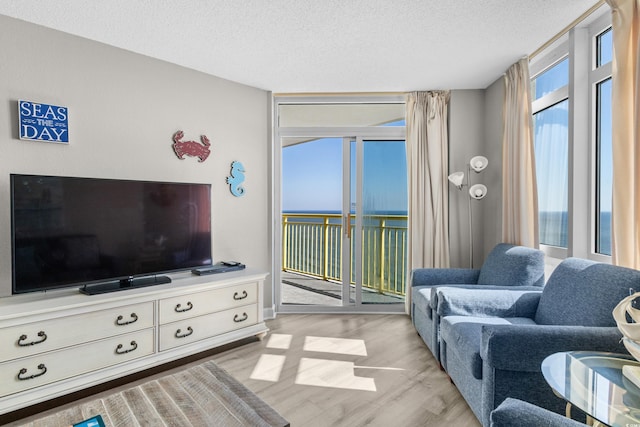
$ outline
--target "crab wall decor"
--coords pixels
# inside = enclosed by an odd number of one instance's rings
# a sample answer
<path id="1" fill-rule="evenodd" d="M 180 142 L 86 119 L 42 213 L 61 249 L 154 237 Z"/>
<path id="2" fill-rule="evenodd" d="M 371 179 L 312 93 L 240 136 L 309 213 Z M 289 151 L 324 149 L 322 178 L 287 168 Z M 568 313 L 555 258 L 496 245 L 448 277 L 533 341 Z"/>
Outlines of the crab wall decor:
<path id="1" fill-rule="evenodd" d="M 194 141 L 181 141 L 184 135 L 183 131 L 179 130 L 173 135 L 173 143 L 172 145 L 176 155 L 179 159 L 183 160 L 185 155 L 195 157 L 197 157 L 199 162 L 204 162 L 210 154 L 210 142 L 206 135 L 201 135 L 201 143 Z"/>

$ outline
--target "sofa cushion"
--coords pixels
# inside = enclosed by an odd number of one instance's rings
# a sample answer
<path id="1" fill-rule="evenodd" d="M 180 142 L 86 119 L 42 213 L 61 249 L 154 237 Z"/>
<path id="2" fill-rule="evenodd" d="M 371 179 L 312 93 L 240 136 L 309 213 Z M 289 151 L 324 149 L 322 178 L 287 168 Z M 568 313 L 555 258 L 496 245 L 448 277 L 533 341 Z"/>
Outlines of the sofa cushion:
<path id="1" fill-rule="evenodd" d="M 446 284 L 462 284 L 477 283 L 480 272 L 480 269 L 460 268 L 418 268 L 412 271 L 411 280 L 411 286 L 432 286 Z"/>
<path id="2" fill-rule="evenodd" d="M 430 318 L 431 318 L 431 310 L 430 306 L 431 292 L 431 286 L 416 286 L 411 289 L 412 295 L 412 301 L 416 309 L 419 310 Z"/>
<path id="3" fill-rule="evenodd" d="M 578 258 L 568 258 L 558 265 L 550 277 L 543 290 L 534 320 L 539 324 L 549 325 L 616 326 L 612 313 L 615 306 L 624 298 L 629 295 L 630 289 L 640 292 L 640 271 Z"/>
<path id="4" fill-rule="evenodd" d="M 478 279 L 478 284 L 487 285 L 514 286 L 544 286 L 544 254 L 539 250 L 521 246 L 516 246 L 509 244 L 501 243 L 494 247 L 483 264 Z"/>
<path id="5" fill-rule="evenodd" d="M 482 333 L 482 325 L 495 324 L 499 325 L 504 324 L 534 324 L 533 320 L 528 318 L 503 318 L 460 316 L 448 316 L 441 319 L 440 332 L 442 341 L 446 343 L 446 351 L 455 353 L 465 366 L 464 366 L 471 375 L 477 379 L 482 379 L 482 360 L 480 356 Z"/>
<path id="6" fill-rule="evenodd" d="M 431 306 L 434 307 L 434 299 L 437 303 L 437 314 L 441 316 L 455 315 L 460 316 L 495 317 L 527 317 L 532 319 L 535 315 L 542 289 L 536 286 L 528 286 L 516 287 L 508 286 L 474 285 L 468 286 L 460 285 L 433 287 L 431 294 Z"/>

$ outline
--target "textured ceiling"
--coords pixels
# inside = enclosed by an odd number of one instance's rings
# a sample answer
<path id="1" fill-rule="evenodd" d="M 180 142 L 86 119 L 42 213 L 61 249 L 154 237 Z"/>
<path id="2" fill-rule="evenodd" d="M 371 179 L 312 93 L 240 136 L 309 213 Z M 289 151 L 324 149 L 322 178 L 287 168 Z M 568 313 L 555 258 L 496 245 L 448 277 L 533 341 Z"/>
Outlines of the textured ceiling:
<path id="1" fill-rule="evenodd" d="M 533 52 L 596 3 L 594 0 L 237 0 L 1 0 L 0 14 L 17 18 L 108 44 L 238 82 L 276 92 L 369 92 L 485 88 L 521 57 Z"/>

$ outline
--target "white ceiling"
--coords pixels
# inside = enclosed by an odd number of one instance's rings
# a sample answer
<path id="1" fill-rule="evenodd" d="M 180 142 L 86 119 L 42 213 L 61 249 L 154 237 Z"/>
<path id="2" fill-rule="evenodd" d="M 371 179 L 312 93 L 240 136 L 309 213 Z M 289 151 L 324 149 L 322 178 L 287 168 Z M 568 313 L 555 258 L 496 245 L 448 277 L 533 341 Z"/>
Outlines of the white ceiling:
<path id="1" fill-rule="evenodd" d="M 0 13 L 146 55 L 241 83 L 276 92 L 378 92 L 438 89 L 462 89 L 485 88 L 521 57 L 533 52 L 596 3 L 594 0 L 264 0 L 1 0 Z"/>

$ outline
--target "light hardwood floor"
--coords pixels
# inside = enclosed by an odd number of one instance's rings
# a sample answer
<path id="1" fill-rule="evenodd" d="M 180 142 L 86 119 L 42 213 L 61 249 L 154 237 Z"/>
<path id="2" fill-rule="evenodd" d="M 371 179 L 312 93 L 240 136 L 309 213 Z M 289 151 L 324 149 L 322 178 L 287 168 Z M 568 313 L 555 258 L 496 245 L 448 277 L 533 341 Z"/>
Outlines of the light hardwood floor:
<path id="1" fill-rule="evenodd" d="M 193 356 L 192 360 L 173 363 L 170 368 L 154 369 L 147 376 L 129 377 L 99 391 L 89 390 L 55 401 L 48 402 L 15 418 L 13 413 L 0 417 L 0 425 L 20 425 L 101 397 L 180 371 L 208 360 L 212 360 L 269 404 L 295 427 L 419 426 L 434 427 L 479 427 L 479 423 L 456 388 L 439 368 L 435 360 L 416 332 L 408 316 L 397 314 L 386 315 L 296 314 L 281 314 L 275 319 L 266 321 L 270 331 L 262 341 L 255 340 L 222 352 Z"/>
<path id="2" fill-rule="evenodd" d="M 295 426 L 455 426 L 472 427 L 481 425 L 446 374 L 439 369 L 436 362 L 405 315 L 282 314 L 266 323 L 270 331 L 263 341 L 255 342 L 212 356 L 214 361 L 267 402 Z"/>

